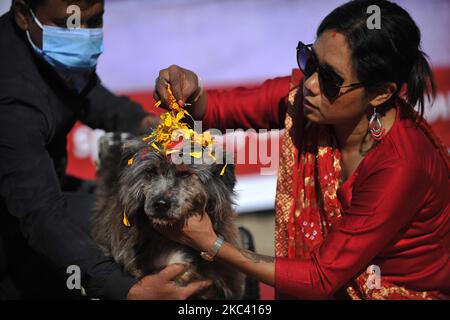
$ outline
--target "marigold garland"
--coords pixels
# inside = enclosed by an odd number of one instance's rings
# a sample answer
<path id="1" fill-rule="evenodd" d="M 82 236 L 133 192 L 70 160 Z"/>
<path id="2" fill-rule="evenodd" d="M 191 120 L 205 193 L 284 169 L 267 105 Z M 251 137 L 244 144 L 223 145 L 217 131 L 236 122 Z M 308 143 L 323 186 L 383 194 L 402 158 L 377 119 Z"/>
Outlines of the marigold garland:
<path id="1" fill-rule="evenodd" d="M 179 106 L 172 92 L 170 84 L 168 84 L 167 89 L 169 96 L 169 103 L 170 111 L 160 114 L 161 122 L 151 134 L 143 138 L 144 141 L 151 141 L 150 146 L 162 153 L 169 155 L 180 150 L 174 149 L 182 141 L 191 141 L 193 145 L 201 146 L 202 151 L 193 151 L 189 153 L 191 157 L 198 158 L 202 157 L 203 152 L 207 152 L 210 157 L 216 161 L 216 159 L 212 153 L 212 146 L 214 139 L 210 132 L 206 131 L 202 133 L 197 133 L 187 124 L 181 121 L 187 116 L 192 118 L 188 111 Z M 158 108 L 161 104 L 161 101 L 159 101 L 154 105 Z M 222 175 L 224 174 L 224 169 L 222 169 Z"/>
<path id="2" fill-rule="evenodd" d="M 148 141 L 150 147 L 167 156 L 176 152 L 181 152 L 178 148 L 183 141 L 190 141 L 192 145 L 200 147 L 202 151 L 192 151 L 188 154 L 194 158 L 202 158 L 204 151 L 215 161 L 217 161 L 212 151 L 214 138 L 208 130 L 202 133 L 195 132 L 188 124 L 181 121 L 187 116 L 193 119 L 189 112 L 182 108 L 177 102 L 172 91 L 169 83 L 167 89 L 169 96 L 169 105 L 170 111 L 164 113 L 160 115 L 161 123 L 147 136 L 143 138 L 143 141 Z M 130 223 L 125 212 L 123 214 L 123 224 L 129 228 Z M 128 166 L 132 166 L 135 162 L 134 156 L 128 160 Z M 225 173 L 227 163 L 225 163 L 220 173 L 222 177 Z M 161 101 L 155 103 L 156 108 L 161 105 Z"/>

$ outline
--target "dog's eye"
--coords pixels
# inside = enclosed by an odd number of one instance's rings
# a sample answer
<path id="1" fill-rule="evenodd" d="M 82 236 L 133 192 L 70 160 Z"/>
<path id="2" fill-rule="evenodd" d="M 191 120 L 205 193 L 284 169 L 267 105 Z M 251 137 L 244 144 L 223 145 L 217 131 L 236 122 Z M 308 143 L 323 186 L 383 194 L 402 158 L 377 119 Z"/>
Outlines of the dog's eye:
<path id="1" fill-rule="evenodd" d="M 145 172 L 146 176 L 149 177 L 153 177 L 157 175 L 157 171 L 156 168 L 148 168 Z"/>
<path id="2" fill-rule="evenodd" d="M 192 172 L 190 171 L 188 166 L 184 164 L 182 164 L 177 166 L 176 165 L 175 176 L 178 178 L 186 178 L 191 176 L 192 174 Z"/>
<path id="3" fill-rule="evenodd" d="M 176 177 L 181 178 L 187 178 L 191 176 L 191 172 L 187 170 L 186 171 L 182 170 L 184 171 L 176 171 Z"/>

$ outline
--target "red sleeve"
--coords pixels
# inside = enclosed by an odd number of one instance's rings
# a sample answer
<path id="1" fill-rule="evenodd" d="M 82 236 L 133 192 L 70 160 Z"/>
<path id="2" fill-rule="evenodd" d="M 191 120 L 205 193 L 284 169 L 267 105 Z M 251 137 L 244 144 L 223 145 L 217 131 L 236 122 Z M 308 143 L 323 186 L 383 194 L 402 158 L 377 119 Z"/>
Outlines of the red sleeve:
<path id="1" fill-rule="evenodd" d="M 281 77 L 265 81 L 262 85 L 254 88 L 248 88 L 240 87 L 228 90 L 212 90 L 208 91 L 208 105 L 206 113 L 203 119 L 203 124 L 204 128 L 215 128 L 224 131 L 227 129 L 247 129 L 251 128 L 258 129 L 263 129 L 282 128 L 284 125 L 284 119 L 287 107 L 286 101 L 289 90 L 291 76 Z"/>
<path id="2" fill-rule="evenodd" d="M 310 260 L 298 259 L 277 258 L 275 269 L 275 286 L 279 292 L 304 299 L 323 299 L 330 298 L 339 289 L 354 277 L 363 271 L 369 264 L 396 235 L 400 229 L 408 223 L 420 208 L 430 185 L 430 178 L 426 173 L 403 162 L 397 162 L 382 167 L 373 173 L 360 184 L 354 188 L 350 207 L 344 213 L 342 218 L 336 224 L 324 242 L 314 251 Z"/>

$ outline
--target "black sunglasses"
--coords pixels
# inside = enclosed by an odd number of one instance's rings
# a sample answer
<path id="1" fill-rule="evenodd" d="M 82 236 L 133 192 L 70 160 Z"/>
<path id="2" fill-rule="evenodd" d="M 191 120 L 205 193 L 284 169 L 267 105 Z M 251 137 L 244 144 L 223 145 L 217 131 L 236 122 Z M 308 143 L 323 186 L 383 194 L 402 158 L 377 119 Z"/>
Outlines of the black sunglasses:
<path id="1" fill-rule="evenodd" d="M 360 82 L 347 85 L 343 85 L 344 79 L 333 71 L 326 69 L 319 64 L 317 57 L 315 53 L 312 48 L 312 44 L 306 45 L 299 41 L 297 48 L 297 62 L 300 69 L 303 73 L 307 79 L 316 72 L 318 73 L 319 82 L 321 90 L 327 98 L 332 99 L 337 98 L 342 88 L 353 88 L 363 86 L 363 83 Z"/>

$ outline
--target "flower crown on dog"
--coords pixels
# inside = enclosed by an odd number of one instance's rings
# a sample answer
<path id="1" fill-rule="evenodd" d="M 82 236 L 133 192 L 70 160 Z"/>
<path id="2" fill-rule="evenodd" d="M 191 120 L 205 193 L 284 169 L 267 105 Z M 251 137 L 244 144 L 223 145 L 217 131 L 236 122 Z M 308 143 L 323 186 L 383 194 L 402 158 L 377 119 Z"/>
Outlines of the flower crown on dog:
<path id="1" fill-rule="evenodd" d="M 188 124 L 181 121 L 187 116 L 193 119 L 191 115 L 186 110 L 179 106 L 176 99 L 173 94 L 169 83 L 167 89 L 169 96 L 169 105 L 170 111 L 164 113 L 160 115 L 161 123 L 153 130 L 151 134 L 143 138 L 143 141 L 148 141 L 150 147 L 167 156 L 177 152 L 181 152 L 183 142 L 187 142 L 199 148 L 190 151 L 189 155 L 194 158 L 202 158 L 205 151 L 212 159 L 215 163 L 217 160 L 213 153 L 213 147 L 214 137 L 207 131 L 200 133 L 195 132 Z M 123 224 L 129 227 L 130 225 L 125 211 L 123 217 Z M 128 166 L 132 166 L 135 161 L 136 155 L 128 160 Z M 227 166 L 227 163 L 225 163 L 220 173 L 223 177 Z M 161 100 L 154 105 L 158 108 L 161 104 Z M 199 149 L 200 147 L 201 151 L 195 151 Z"/>

